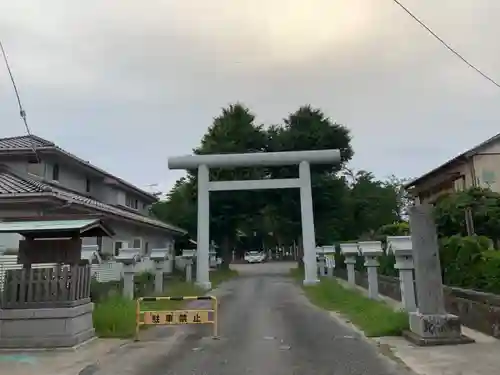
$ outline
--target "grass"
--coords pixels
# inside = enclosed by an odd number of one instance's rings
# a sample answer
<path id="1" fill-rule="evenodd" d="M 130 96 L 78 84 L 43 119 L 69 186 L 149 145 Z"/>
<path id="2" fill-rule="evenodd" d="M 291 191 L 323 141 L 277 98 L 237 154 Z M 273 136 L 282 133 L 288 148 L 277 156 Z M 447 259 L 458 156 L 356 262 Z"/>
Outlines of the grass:
<path id="1" fill-rule="evenodd" d="M 129 338 L 133 336 L 135 332 L 136 318 L 136 302 L 117 295 L 95 304 L 93 315 L 93 322 L 96 333 L 99 337 L 114 338 Z M 203 291 L 192 283 L 188 283 L 178 280 L 174 280 L 167 285 L 167 291 L 162 296 L 191 296 L 202 295 Z M 159 300 L 160 301 L 141 302 L 141 311 L 152 310 L 174 310 L 182 308 L 185 302 L 181 301 Z"/>
<path id="2" fill-rule="evenodd" d="M 333 279 L 326 278 L 322 278 L 318 285 L 303 287 L 307 296 L 312 303 L 324 309 L 337 312 L 349 319 L 355 325 L 361 329 L 367 337 L 397 336 L 401 335 L 403 330 L 408 329 L 408 316 L 406 312 L 402 311 L 396 311 L 384 302 L 371 300 L 355 289 L 350 289 L 346 288 Z M 298 280 L 303 280 L 303 274 L 301 270 L 294 268 L 291 272 L 293 277 Z"/>
<path id="3" fill-rule="evenodd" d="M 95 304 L 93 315 L 93 322 L 96 333 L 99 337 L 110 338 L 128 338 L 133 337 L 135 333 L 136 317 L 136 305 L 135 301 L 129 300 L 119 295 L 115 295 Z M 205 294 L 205 292 L 193 283 L 188 283 L 177 279 L 173 279 L 166 284 L 166 292 L 161 296 L 196 296 Z M 175 310 L 180 309 L 185 305 L 186 301 L 180 301 L 161 300 L 157 301 L 141 302 L 141 311 L 170 310 Z M 232 270 L 218 270 L 210 272 L 213 289 L 221 283 L 237 276 L 237 272 Z"/>
<path id="4" fill-rule="evenodd" d="M 236 270 L 226 269 L 216 269 L 218 270 L 210 271 L 210 279 L 212 283 L 212 288 L 216 288 L 218 285 L 235 277 L 238 276 L 238 272 Z"/>

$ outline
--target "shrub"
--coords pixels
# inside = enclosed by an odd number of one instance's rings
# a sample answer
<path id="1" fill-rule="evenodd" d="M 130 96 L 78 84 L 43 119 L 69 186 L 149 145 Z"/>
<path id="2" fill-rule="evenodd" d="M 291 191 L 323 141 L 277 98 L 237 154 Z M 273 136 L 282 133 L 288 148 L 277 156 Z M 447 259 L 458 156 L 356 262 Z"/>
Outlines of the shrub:
<path id="1" fill-rule="evenodd" d="M 94 278 L 91 280 L 90 295 L 92 302 L 96 303 L 106 299 L 115 295 L 120 295 L 123 288 L 123 282 L 119 281 L 99 282 Z"/>
<path id="2" fill-rule="evenodd" d="M 387 253 L 386 249 L 383 255 L 379 257 L 379 273 L 383 275 L 395 277 L 397 277 L 399 274 L 398 270 L 394 268 L 396 260 L 395 255 L 391 252 L 392 253 Z"/>
<path id="3" fill-rule="evenodd" d="M 481 236 L 462 237 L 457 235 L 441 240 L 440 255 L 443 278 L 444 283 L 448 285 L 479 290 L 487 292 L 500 293 L 500 253 L 491 248 L 491 242 L 489 238 Z"/>
<path id="4" fill-rule="evenodd" d="M 152 294 L 154 290 L 154 281 L 155 275 L 151 272 L 146 271 L 138 273 L 134 277 L 134 294 L 135 298 L 147 296 L 148 294 Z"/>
<path id="5" fill-rule="evenodd" d="M 95 305 L 93 313 L 93 322 L 96 333 L 99 337 L 107 337 L 124 338 L 131 337 L 135 331 L 135 322 L 136 318 L 135 313 L 135 301 L 126 299 L 117 295 L 116 296 L 105 299 Z"/>

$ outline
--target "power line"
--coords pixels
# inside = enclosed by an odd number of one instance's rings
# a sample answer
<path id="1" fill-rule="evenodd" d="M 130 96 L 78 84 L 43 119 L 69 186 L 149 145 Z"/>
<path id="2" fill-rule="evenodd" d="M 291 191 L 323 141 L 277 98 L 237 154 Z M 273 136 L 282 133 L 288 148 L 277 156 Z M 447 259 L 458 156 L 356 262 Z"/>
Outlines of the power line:
<path id="1" fill-rule="evenodd" d="M 393 0 L 394 4 L 395 3 L 401 8 L 426 30 L 436 39 L 442 44 L 451 52 L 457 57 L 461 60 L 467 65 L 478 73 L 483 77 L 499 88 L 500 88 L 500 84 L 492 78 L 486 74 L 481 71 L 481 70 L 471 63 L 452 47 L 435 33 L 435 32 L 416 16 L 398 0 Z"/>
<path id="2" fill-rule="evenodd" d="M 19 110 L 20 116 L 23 121 L 28 135 L 30 136 L 31 146 L 36 157 L 38 162 L 40 162 L 36 149 L 34 142 L 31 136 L 32 136 L 27 120 L 25 111 L 22 104 L 17 86 L 15 82 L 14 77 L 7 58 L 2 42 L 0 40 L 0 47 L 7 70 L 17 99 Z"/>

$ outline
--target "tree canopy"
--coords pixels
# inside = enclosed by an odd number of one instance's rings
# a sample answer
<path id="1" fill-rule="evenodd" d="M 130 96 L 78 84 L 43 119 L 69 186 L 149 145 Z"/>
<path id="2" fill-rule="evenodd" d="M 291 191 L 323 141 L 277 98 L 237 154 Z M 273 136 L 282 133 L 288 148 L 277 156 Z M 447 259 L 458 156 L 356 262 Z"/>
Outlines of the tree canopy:
<path id="1" fill-rule="evenodd" d="M 219 116 L 215 118 L 194 153 L 198 154 L 294 151 L 308 150 L 337 149 L 341 150 L 341 161 L 332 165 L 312 165 L 311 172 L 316 239 L 317 245 L 324 245 L 343 240 L 355 239 L 375 233 L 381 226 L 404 220 L 405 197 L 401 188 L 403 181 L 393 177 L 386 181 L 379 181 L 370 172 L 364 171 L 353 172 L 347 169 L 347 164 L 354 155 L 349 128 L 334 122 L 319 109 L 306 104 L 286 117 L 281 124 L 266 126 L 255 123 L 255 115 L 240 102 L 224 108 Z M 230 252 L 237 244 L 240 249 L 243 238 L 253 238 L 266 246 L 288 246 L 301 243 L 300 200 L 298 189 L 280 189 L 265 191 L 231 191 L 210 193 L 210 237 L 220 245 L 223 257 L 228 265 Z M 153 214 L 160 219 L 175 224 L 188 230 L 192 237 L 196 239 L 197 197 L 197 177 L 195 171 L 188 171 L 187 177 L 179 179 L 165 199 L 152 207 Z M 298 166 L 219 169 L 210 169 L 210 181 L 289 178 L 298 177 Z M 255 241 L 247 241 L 247 246 L 257 246 Z"/>

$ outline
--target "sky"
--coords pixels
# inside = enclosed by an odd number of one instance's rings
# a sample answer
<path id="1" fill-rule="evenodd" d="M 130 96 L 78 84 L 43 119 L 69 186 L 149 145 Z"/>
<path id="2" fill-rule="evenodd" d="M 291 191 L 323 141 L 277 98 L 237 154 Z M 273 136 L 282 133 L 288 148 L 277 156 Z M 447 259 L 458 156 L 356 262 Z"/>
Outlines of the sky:
<path id="1" fill-rule="evenodd" d="M 500 89 L 481 77 L 448 51 L 390 0 L 147 0 L 79 0 L 0 0 L 0 38 L 4 45 L 23 101 L 32 133 L 53 141 L 65 149 L 145 189 L 169 190 L 183 171 L 168 171 L 167 157 L 190 153 L 224 106 L 239 101 L 252 110 L 261 124 L 279 123 L 304 103 L 320 108 L 333 120 L 350 128 L 355 155 L 349 167 L 371 171 L 379 178 L 394 174 L 400 177 L 416 177 L 499 132 L 500 117 Z M 483 71 L 500 81 L 500 48 L 496 39 L 500 33 L 500 2 L 496 0 L 400 0 L 438 34 Z M 0 64 L 0 137 L 26 134 L 6 69 Z"/>

